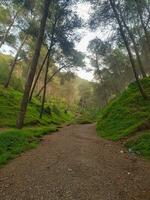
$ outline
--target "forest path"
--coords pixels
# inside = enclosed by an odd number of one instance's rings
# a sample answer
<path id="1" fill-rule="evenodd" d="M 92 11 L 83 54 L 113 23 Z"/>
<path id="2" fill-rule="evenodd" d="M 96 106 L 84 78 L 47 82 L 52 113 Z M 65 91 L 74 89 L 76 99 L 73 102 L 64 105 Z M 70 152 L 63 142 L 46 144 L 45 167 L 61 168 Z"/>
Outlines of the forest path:
<path id="1" fill-rule="evenodd" d="M 0 169 L 0 200 L 32 200 L 30 199 L 39 200 L 150 200 L 150 162 L 128 154 L 119 142 L 113 142 L 102 139 L 96 135 L 95 125 L 73 125 L 62 128 L 59 132 L 46 136 L 37 148 L 22 154 L 21 156 L 14 160 L 4 167 Z"/>

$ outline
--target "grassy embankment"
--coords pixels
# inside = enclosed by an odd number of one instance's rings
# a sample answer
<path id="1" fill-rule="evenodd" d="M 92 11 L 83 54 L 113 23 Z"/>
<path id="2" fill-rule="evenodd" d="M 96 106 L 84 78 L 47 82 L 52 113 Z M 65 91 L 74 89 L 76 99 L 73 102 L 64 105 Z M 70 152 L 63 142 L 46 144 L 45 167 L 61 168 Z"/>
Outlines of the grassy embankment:
<path id="1" fill-rule="evenodd" d="M 98 114 L 99 109 L 95 108 L 90 108 L 92 109 L 87 108 L 85 109 L 80 109 L 80 111 L 76 117 L 75 123 L 80 124 L 88 124 L 95 123 L 97 119 L 99 112 Z"/>
<path id="2" fill-rule="evenodd" d="M 58 126 L 63 123 L 68 122 L 73 119 L 73 115 L 69 112 L 65 113 L 65 105 L 62 103 L 59 104 L 53 101 L 46 107 L 44 115 L 41 121 L 39 118 L 40 102 L 35 99 L 29 104 L 25 121 L 25 127 L 21 130 L 15 129 L 15 125 L 17 116 L 19 110 L 20 100 L 22 96 L 22 93 L 15 90 L 11 88 L 7 89 L 7 90 L 0 86 L 0 165 L 6 163 L 10 159 L 15 157 L 22 152 L 28 149 L 35 147 L 39 141 L 39 138 L 48 133 L 56 131 Z"/>
<path id="3" fill-rule="evenodd" d="M 135 83 L 130 84 L 128 88 L 123 92 L 121 96 L 113 100 L 102 112 L 99 118 L 97 126 L 98 134 L 104 138 L 114 140 L 114 141 L 125 138 L 129 138 L 125 145 L 126 147 L 130 149 L 131 152 L 134 152 L 145 157 L 146 157 L 150 158 L 150 78 L 146 79 L 141 81 L 144 89 L 147 94 L 149 97 L 149 99 L 145 100 L 142 98 L 137 87 L 137 84 Z M 132 136 L 136 135 L 137 131 L 138 132 L 138 136 L 130 138 Z"/>

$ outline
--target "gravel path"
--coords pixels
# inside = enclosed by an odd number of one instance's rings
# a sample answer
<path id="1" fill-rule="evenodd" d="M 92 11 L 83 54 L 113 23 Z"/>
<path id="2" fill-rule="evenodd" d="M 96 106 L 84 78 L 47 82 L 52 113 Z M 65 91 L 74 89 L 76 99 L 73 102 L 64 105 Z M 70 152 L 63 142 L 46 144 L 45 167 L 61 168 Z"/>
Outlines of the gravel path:
<path id="1" fill-rule="evenodd" d="M 0 169 L 0 200 L 30 200 L 32 199 L 37 200 L 150 200 L 150 162 L 136 157 L 133 155 L 129 155 L 124 149 L 120 143 L 113 142 L 102 139 L 97 136 L 94 125 L 72 125 L 61 129 L 59 132 L 46 136 L 37 148 L 22 154 L 21 156 L 14 160 L 4 167 Z"/>

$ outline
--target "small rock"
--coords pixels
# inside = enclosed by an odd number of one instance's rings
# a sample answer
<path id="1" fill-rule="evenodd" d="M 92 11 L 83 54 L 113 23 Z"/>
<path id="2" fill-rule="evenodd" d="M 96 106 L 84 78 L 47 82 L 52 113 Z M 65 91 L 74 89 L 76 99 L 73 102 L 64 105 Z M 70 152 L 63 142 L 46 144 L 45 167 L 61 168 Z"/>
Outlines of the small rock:
<path id="1" fill-rule="evenodd" d="M 128 151 L 130 152 L 128 153 L 132 153 L 132 149 L 130 147 Z"/>
<path id="2" fill-rule="evenodd" d="M 121 150 L 120 153 L 123 154 L 124 152 L 125 151 Z"/>

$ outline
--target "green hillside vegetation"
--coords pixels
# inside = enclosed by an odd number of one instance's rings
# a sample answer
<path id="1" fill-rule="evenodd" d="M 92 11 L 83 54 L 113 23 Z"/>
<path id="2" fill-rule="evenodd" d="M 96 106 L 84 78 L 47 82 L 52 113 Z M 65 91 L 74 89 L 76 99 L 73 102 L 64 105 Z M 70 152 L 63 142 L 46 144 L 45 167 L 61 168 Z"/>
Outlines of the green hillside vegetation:
<path id="1" fill-rule="evenodd" d="M 133 83 L 129 85 L 129 86 L 122 94 L 122 95 L 112 101 L 102 112 L 98 120 L 97 128 L 98 132 L 99 135 L 107 139 L 116 140 L 123 139 L 121 138 L 126 138 L 134 133 L 141 131 L 141 135 L 143 130 L 148 130 L 150 127 L 150 104 L 149 99 L 145 100 L 142 98 L 137 87 L 137 83 Z M 127 147 L 128 147 L 139 154 L 146 156 L 150 156 L 150 134 L 148 133 L 146 134 L 141 136 L 130 142 L 128 141 Z M 147 78 L 141 81 L 143 87 L 150 98 L 150 79 L 148 78 Z"/>
<path id="2" fill-rule="evenodd" d="M 98 109 L 95 107 L 92 108 L 91 106 L 91 109 L 89 108 L 85 110 L 85 109 L 80 110 L 80 112 L 76 117 L 76 123 L 81 124 L 88 124 L 95 123 L 99 114 L 99 109 Z"/>
<path id="3" fill-rule="evenodd" d="M 8 75 L 8 64 L 9 64 L 11 60 L 11 56 L 6 55 L 2 54 L 0 54 L 0 72 L 1 70 L 0 77 L 0 83 L 2 84 L 6 79 Z"/>
<path id="4" fill-rule="evenodd" d="M 39 119 L 40 103 L 37 99 L 33 99 L 33 100 L 29 105 L 25 122 L 26 125 L 41 124 L 41 125 L 56 124 L 65 123 L 63 122 L 68 121 L 73 117 L 71 113 L 72 112 L 69 112 L 65 113 L 65 104 L 61 103 L 62 102 L 56 104 L 54 101 L 50 102 L 45 109 L 45 112 L 42 119 Z M 22 96 L 22 93 L 17 91 L 12 88 L 10 88 L 6 90 L 4 90 L 3 86 L 0 86 L 0 127 L 11 127 L 15 126 L 17 115 L 19 110 L 20 100 Z"/>
<path id="5" fill-rule="evenodd" d="M 57 127 L 53 125 L 52 125 L 48 127 L 44 126 L 31 128 L 25 128 L 21 130 L 13 129 L 8 130 L 6 131 L 2 131 L 0 134 L 0 165 L 2 165 L 6 163 L 9 160 L 14 158 L 19 154 L 23 152 L 32 148 L 35 148 L 40 140 L 41 137 L 46 134 L 49 133 L 53 132 L 57 130 Z"/>
<path id="6" fill-rule="evenodd" d="M 125 145 L 129 150 L 131 152 L 133 152 L 139 155 L 143 156 L 147 158 L 150 158 L 150 131 L 144 131 L 143 134 L 138 137 L 134 139 L 129 140 Z"/>
<path id="7" fill-rule="evenodd" d="M 12 56 L 8 55 L 7 55 L 0 53 L 0 84 L 4 84 L 8 76 L 8 73 L 10 69 L 9 70 L 9 65 L 10 65 L 14 58 Z M 10 83 L 13 88 L 17 90 L 22 91 L 23 89 L 24 78 L 22 77 L 17 77 L 15 74 L 15 72 L 12 76 Z M 22 63 L 19 63 L 19 68 L 23 67 L 21 66 L 24 65 L 24 62 L 20 62 Z"/>

